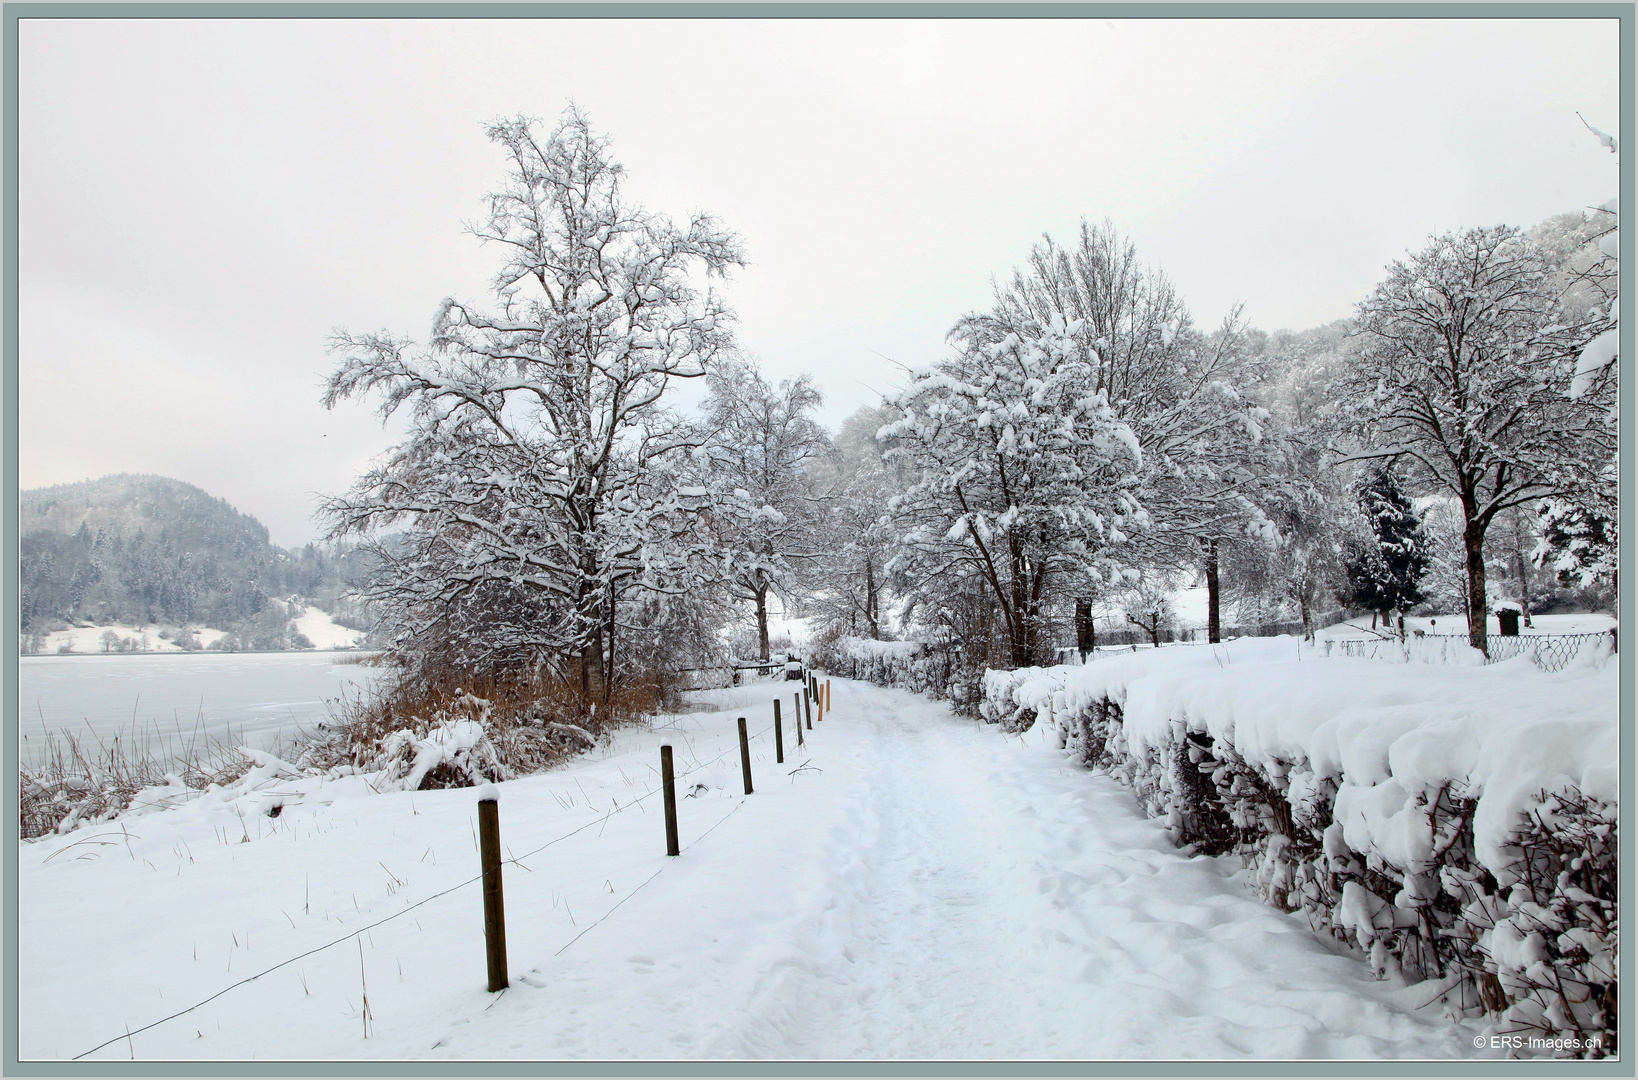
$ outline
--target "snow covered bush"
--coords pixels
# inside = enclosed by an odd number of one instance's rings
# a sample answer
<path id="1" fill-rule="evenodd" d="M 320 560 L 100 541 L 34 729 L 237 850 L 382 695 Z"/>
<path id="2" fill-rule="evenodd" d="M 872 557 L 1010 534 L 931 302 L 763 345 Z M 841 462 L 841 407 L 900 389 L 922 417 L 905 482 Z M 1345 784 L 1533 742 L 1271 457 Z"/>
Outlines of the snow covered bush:
<path id="1" fill-rule="evenodd" d="M 538 772 L 596 745 L 596 736 L 584 726 L 552 719 L 554 715 L 568 714 L 572 708 L 544 697 L 530 698 L 516 685 L 500 684 L 481 696 L 458 688 L 449 696 L 433 690 L 399 686 L 384 699 L 348 702 L 336 722 L 322 725 L 308 738 L 296 764 L 301 769 L 322 771 L 344 765 L 375 776 L 371 783 L 379 791 L 472 786 Z"/>
<path id="2" fill-rule="evenodd" d="M 1608 660 L 1549 675 L 1524 658 L 1484 667 L 1391 666 L 1377 661 L 1325 657 L 1284 637 L 1212 647 L 1184 646 L 1100 658 L 1084 666 L 986 673 L 982 718 L 1015 731 L 1044 722 L 1062 749 L 1130 786 L 1148 814 L 1166 821 L 1174 842 L 1197 854 L 1238 855 L 1261 898 L 1358 951 L 1381 978 L 1431 984 L 1452 1015 L 1488 1016 L 1494 1032 L 1601 1040 L 1592 1056 L 1614 1054 L 1616 1013 L 1617 677 Z"/>
<path id="3" fill-rule="evenodd" d="M 408 790 L 475 785 L 507 778 L 485 726 L 491 712 L 488 702 L 468 694 L 457 700 L 450 712 L 440 710 L 428 720 L 413 717 L 411 726 L 392 731 L 379 740 L 376 756 L 370 763 L 370 771 L 379 772 L 382 790 Z M 459 715 L 466 709 L 476 713 L 475 719 Z"/>

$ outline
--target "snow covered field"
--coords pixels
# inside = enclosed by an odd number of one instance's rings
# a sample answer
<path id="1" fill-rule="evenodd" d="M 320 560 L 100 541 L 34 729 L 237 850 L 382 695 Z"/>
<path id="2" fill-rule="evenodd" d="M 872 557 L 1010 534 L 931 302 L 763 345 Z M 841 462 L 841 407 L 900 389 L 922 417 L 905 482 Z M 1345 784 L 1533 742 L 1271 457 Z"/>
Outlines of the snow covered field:
<path id="1" fill-rule="evenodd" d="M 1235 875 L 1236 861 L 1184 857 L 1116 782 L 1072 766 L 1041 732 L 1010 738 L 916 695 L 834 680 L 834 712 L 775 766 L 770 701 L 790 686 L 771 682 L 709 693 L 705 709 L 632 730 L 564 769 L 499 785 L 511 989 L 486 994 L 473 790 L 371 795 L 364 777 L 280 779 L 270 763 L 257 793 L 215 792 L 186 806 L 23 845 L 20 867 L 20 1054 L 23 1059 L 254 1059 L 896 1059 L 1473 1057 L 1472 1031 L 1419 1006 L 1418 992 L 1373 981 L 1365 964 L 1334 953 L 1299 920 L 1261 904 Z M 677 747 L 682 856 L 666 858 L 656 770 L 660 742 Z M 751 718 L 756 794 L 741 796 L 733 721 Z"/>

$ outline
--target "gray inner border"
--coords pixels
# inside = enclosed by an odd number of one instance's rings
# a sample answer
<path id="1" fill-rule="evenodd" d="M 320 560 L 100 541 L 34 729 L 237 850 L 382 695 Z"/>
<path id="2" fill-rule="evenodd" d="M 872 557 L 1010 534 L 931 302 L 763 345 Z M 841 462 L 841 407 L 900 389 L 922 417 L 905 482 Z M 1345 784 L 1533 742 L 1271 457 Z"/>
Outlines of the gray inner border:
<path id="1" fill-rule="evenodd" d="M 4 648 L 4 747 L 16 746 L 18 727 L 19 612 L 18 523 L 18 23 L 20 19 L 291 18 L 315 19 L 492 18 L 874 18 L 919 19 L 979 18 L 1492 19 L 1496 18 L 1611 19 L 1619 20 L 1621 143 L 1631 148 L 1634 135 L 1634 3 L 1015 3 L 408 3 L 136 3 L 5 3 L 4 13 L 4 349 L 0 386 L 4 434 L 0 460 L 4 497 L 0 504 L 0 639 Z M 1433 1076 L 1632 1076 L 1621 1062 L 1414 1062 L 1200 1062 L 507 1062 L 20 1062 L 18 1058 L 18 937 L 19 779 L 9 763 L 0 768 L 0 798 L 4 798 L 4 967 L 3 1074 L 18 1076 L 679 1076 L 1311 1076 L 1381 1076 L 1415 1074 Z M 1634 436 L 1632 240 L 1633 167 L 1620 162 L 1621 249 L 1629 253 L 1620 268 L 1621 297 L 1621 580 L 1633 582 L 1632 501 Z M 1634 660 L 1630 647 L 1619 655 L 1621 778 L 1619 906 L 1624 926 L 1632 897 Z M 1620 1032 L 1632 1038 L 1634 1007 L 1630 988 L 1620 1006 Z M 1619 599 L 1620 622 L 1633 627 L 1634 600 L 1630 583 Z M 1620 983 L 1632 987 L 1633 955 L 1621 949 Z"/>

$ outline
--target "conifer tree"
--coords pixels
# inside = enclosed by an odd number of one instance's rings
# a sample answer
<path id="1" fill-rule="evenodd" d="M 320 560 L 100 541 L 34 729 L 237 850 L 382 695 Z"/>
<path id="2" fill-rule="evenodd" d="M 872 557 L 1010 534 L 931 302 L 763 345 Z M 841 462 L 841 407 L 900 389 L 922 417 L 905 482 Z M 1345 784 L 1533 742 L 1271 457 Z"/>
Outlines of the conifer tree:
<path id="1" fill-rule="evenodd" d="M 1356 547 L 1347 569 L 1351 604 L 1388 615 L 1391 611 L 1401 613 L 1424 597 L 1420 582 L 1430 562 L 1429 540 L 1410 501 L 1403 492 L 1391 468 L 1384 467 L 1369 474 L 1358 492 L 1358 504 L 1370 530 L 1370 536 Z"/>

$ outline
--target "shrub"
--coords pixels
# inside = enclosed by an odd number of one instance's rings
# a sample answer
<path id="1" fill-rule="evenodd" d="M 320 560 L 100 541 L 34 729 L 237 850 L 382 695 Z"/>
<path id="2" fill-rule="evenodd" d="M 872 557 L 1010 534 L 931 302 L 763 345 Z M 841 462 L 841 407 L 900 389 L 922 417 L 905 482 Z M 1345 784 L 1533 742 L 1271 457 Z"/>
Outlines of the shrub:
<path id="1" fill-rule="evenodd" d="M 949 698 L 958 713 L 973 715 L 977 706 L 977 696 L 971 692 L 977 681 L 960 679 L 959 650 L 947 643 L 918 641 L 879 641 L 838 635 L 815 639 L 814 659 L 820 666 L 845 677 L 923 693 L 935 699 Z"/>
<path id="2" fill-rule="evenodd" d="M 581 702 L 571 686 L 548 675 L 526 676 L 491 673 L 472 680 L 470 691 L 454 681 L 459 678 L 474 679 L 472 673 L 422 669 L 419 677 L 389 676 L 378 694 L 336 702 L 330 720 L 304 736 L 296 766 L 322 772 L 342 765 L 381 775 L 375 783 L 380 790 L 422 789 L 472 785 L 539 772 L 594 746 L 600 734 L 652 712 L 659 703 L 659 690 L 649 686 L 617 692 L 603 704 Z"/>

